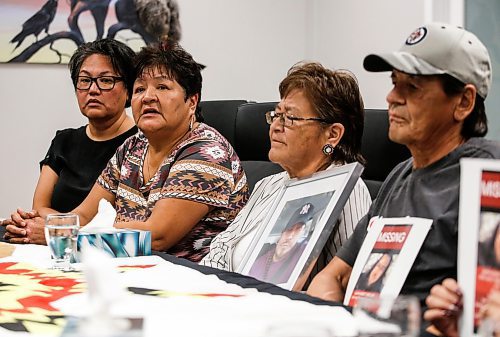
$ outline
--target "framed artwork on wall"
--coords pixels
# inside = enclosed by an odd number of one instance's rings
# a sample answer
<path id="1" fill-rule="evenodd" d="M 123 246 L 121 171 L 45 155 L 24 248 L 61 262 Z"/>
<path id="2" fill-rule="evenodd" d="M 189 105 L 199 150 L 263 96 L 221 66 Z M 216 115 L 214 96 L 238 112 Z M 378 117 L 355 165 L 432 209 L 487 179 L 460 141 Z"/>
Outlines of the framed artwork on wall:
<path id="1" fill-rule="evenodd" d="M 10 0 L 1 0 L 0 5 L 0 62 L 59 63 L 67 63 L 76 48 L 83 43 L 109 37 L 126 43 L 135 50 L 145 45 L 156 41 L 161 37 L 167 36 L 174 41 L 179 41 L 181 32 L 180 27 L 178 6 L 176 0 L 28 0 L 24 1 Z"/>
<path id="2" fill-rule="evenodd" d="M 359 163 L 353 163 L 316 173 L 307 178 L 290 180 L 285 186 L 265 221 L 267 225 L 260 229 L 247 251 L 237 271 L 264 281 L 275 284 L 289 290 L 301 290 L 331 232 L 335 229 L 338 218 L 363 169 Z"/>

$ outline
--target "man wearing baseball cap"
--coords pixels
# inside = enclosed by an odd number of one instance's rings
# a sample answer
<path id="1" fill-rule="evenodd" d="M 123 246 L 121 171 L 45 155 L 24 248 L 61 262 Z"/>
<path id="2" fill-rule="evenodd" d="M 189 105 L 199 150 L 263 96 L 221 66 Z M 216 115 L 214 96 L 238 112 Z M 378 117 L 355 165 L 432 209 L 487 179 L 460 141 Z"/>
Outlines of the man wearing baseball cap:
<path id="1" fill-rule="evenodd" d="M 298 241 L 304 234 L 304 229 L 307 222 L 313 218 L 314 205 L 310 203 L 306 203 L 298 208 L 293 214 L 282 231 L 279 240 L 266 249 L 260 255 L 255 261 L 250 270 L 249 275 L 267 282 L 278 284 L 287 282 L 307 244 L 307 240 Z"/>
<path id="2" fill-rule="evenodd" d="M 457 256 L 460 162 L 462 157 L 500 158 L 500 144 L 483 138 L 487 132 L 487 121 L 484 103 L 491 85 L 491 64 L 487 49 L 475 35 L 459 27 L 437 22 L 420 27 L 410 34 L 398 52 L 367 55 L 364 60 L 364 69 L 375 72 L 390 71 L 393 87 L 387 96 L 389 119 L 389 137 L 392 141 L 406 145 L 412 154 L 411 158 L 395 167 L 388 176 L 367 215 L 361 219 L 352 236 L 326 268 L 316 276 L 308 290 L 311 295 L 331 300 L 342 301 L 355 260 L 365 237 L 369 220 L 374 216 L 393 217 L 413 216 L 433 219 L 433 224 L 416 258 L 400 293 L 417 295 L 425 308 L 424 300 L 433 285 L 448 277 L 457 277 Z"/>

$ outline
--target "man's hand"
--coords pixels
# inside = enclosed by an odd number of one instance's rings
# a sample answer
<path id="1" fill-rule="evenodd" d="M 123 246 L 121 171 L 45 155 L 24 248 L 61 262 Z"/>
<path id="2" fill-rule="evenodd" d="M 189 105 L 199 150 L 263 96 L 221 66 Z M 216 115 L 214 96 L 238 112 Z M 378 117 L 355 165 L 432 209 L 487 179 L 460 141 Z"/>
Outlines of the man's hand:
<path id="1" fill-rule="evenodd" d="M 433 286 L 428 297 L 426 298 L 426 302 L 428 309 L 424 314 L 424 319 L 431 322 L 444 336 L 454 337 L 458 337 L 458 319 L 462 311 L 463 306 L 462 299 L 462 293 L 457 283 L 454 279 L 445 279 L 441 284 Z"/>

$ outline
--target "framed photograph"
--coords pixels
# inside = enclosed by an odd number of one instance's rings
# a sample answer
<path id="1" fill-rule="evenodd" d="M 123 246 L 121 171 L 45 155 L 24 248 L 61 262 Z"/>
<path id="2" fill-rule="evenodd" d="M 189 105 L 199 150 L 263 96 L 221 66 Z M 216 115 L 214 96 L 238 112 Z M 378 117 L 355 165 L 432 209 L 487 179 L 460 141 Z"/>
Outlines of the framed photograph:
<path id="1" fill-rule="evenodd" d="M 293 290 L 301 290 L 323 247 L 337 223 L 338 218 L 363 169 L 359 163 L 353 163 L 323 171 L 302 179 L 292 179 L 285 185 L 265 221 L 267 225 L 260 229 L 247 251 L 237 271 L 243 274 L 252 276 L 263 281 L 273 283 L 286 289 Z"/>
<path id="2" fill-rule="evenodd" d="M 458 280 L 463 292 L 463 313 L 459 327 L 461 336 L 478 336 L 478 329 L 481 323 L 479 312 L 489 294 L 492 289 L 500 290 L 500 160 L 471 158 L 465 158 L 460 161 L 461 166 L 459 223 L 458 258 Z"/>
<path id="3" fill-rule="evenodd" d="M 432 219 L 412 217 L 386 218 L 374 217 L 370 222 L 367 234 L 355 262 L 347 288 L 344 300 L 344 305 L 355 306 L 359 298 L 377 298 L 381 296 L 397 297 L 432 224 Z"/>

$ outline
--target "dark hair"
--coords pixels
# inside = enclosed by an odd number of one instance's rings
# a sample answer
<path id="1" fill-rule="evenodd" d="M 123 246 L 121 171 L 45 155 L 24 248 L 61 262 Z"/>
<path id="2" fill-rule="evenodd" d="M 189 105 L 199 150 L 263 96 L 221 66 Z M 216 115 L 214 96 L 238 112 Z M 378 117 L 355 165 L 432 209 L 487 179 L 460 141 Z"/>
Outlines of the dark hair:
<path id="1" fill-rule="evenodd" d="M 143 47 L 136 57 L 135 68 L 135 74 L 136 78 L 141 77 L 145 72 L 155 68 L 165 73 L 166 76 L 178 82 L 185 92 L 185 102 L 190 97 L 197 94 L 199 98 L 195 113 L 195 117 L 197 121 L 202 122 L 201 109 L 199 105 L 201 99 L 202 79 L 201 70 L 204 66 L 196 62 L 191 55 L 178 44 L 174 42 L 168 41 L 153 45 Z"/>
<path id="2" fill-rule="evenodd" d="M 133 85 L 135 78 L 133 68 L 133 61 L 136 53 L 128 46 L 116 40 L 107 38 L 82 44 L 77 49 L 72 56 L 69 62 L 69 67 L 73 84 L 76 91 L 76 84 L 80 71 L 82 65 L 86 58 L 92 55 L 99 54 L 108 57 L 112 65 L 115 72 L 121 77 L 122 77 L 128 93 L 128 98 L 125 106 L 129 107 L 132 94 Z"/>
<path id="3" fill-rule="evenodd" d="M 364 106 L 356 78 L 351 72 L 344 70 L 330 70 L 318 63 L 310 62 L 302 62 L 294 65 L 288 72 L 287 77 L 279 84 L 280 97 L 284 98 L 292 91 L 297 89 L 303 91 L 318 115 L 330 123 L 341 123 L 345 129 L 344 133 L 334 152 L 334 161 L 344 163 L 357 162 L 366 163 L 361 153 L 361 142 L 364 124 Z"/>
<path id="4" fill-rule="evenodd" d="M 368 271 L 362 272 L 355 286 L 355 289 L 359 289 L 367 291 L 379 292 L 381 291 L 385 275 L 391 264 L 393 260 L 393 254 L 388 252 L 381 252 L 381 256 L 377 260 L 376 262 L 371 265 Z M 384 256 L 388 256 L 389 260 L 382 274 L 376 279 L 374 283 L 368 284 L 370 276 L 374 270 L 378 265 Z"/>
<path id="5" fill-rule="evenodd" d="M 500 221 L 498 221 L 494 230 L 492 230 L 491 235 L 484 241 L 479 245 L 478 254 L 478 262 L 482 265 L 496 268 L 500 268 L 500 261 L 497 259 L 495 247 L 496 240 L 500 239 Z"/>
<path id="6" fill-rule="evenodd" d="M 462 127 L 461 134 L 466 140 L 472 137 L 484 137 L 488 131 L 487 118 L 485 109 L 484 100 L 479 94 L 476 94 L 476 98 L 474 107 L 471 113 L 465 119 Z M 447 74 L 437 76 L 441 79 L 444 92 L 449 96 L 454 96 L 463 93 L 465 84 L 457 79 Z"/>

